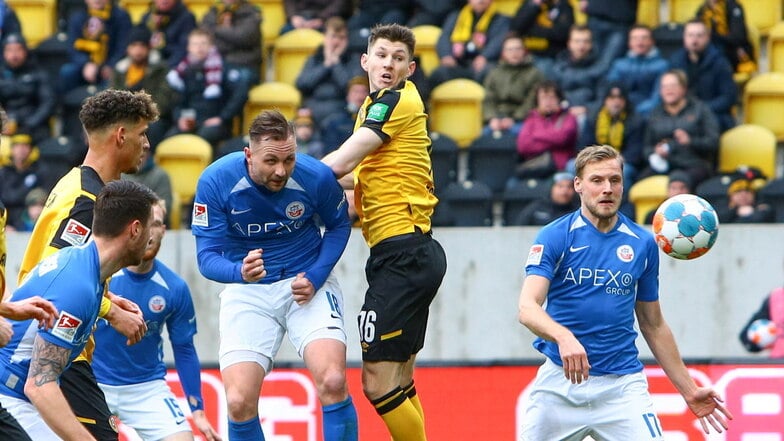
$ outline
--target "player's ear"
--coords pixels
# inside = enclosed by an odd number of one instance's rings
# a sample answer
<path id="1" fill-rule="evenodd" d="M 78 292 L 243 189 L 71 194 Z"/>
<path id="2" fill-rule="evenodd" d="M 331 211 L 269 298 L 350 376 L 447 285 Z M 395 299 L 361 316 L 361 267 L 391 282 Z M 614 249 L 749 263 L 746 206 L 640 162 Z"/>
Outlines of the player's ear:
<path id="1" fill-rule="evenodd" d="M 114 138 L 116 143 L 121 146 L 125 143 L 125 139 L 127 135 L 127 132 L 125 127 L 121 125 L 117 125 L 114 130 L 113 135 Z"/>

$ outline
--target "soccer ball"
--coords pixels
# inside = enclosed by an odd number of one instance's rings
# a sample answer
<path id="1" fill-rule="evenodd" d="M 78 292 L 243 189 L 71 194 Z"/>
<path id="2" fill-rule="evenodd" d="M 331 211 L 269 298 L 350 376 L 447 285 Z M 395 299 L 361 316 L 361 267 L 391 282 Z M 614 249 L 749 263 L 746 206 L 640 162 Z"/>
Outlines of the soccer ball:
<path id="1" fill-rule="evenodd" d="M 755 345 L 764 349 L 768 349 L 772 347 L 777 338 L 777 327 L 773 321 L 765 319 L 757 319 L 750 324 L 746 334 L 749 341 L 755 344 Z"/>
<path id="2" fill-rule="evenodd" d="M 655 213 L 653 220 L 653 232 L 657 244 L 664 253 L 677 259 L 688 260 L 701 256 L 708 252 L 714 244 L 718 235 L 719 220 L 713 207 L 706 201 L 698 196 L 691 194 L 681 194 L 668 199 L 661 204 Z"/>

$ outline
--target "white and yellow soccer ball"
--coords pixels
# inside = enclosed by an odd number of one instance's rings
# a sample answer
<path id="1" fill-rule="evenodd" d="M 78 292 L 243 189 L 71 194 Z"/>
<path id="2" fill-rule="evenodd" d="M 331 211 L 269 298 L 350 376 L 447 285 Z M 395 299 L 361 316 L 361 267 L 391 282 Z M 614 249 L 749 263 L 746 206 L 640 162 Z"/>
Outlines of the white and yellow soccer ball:
<path id="1" fill-rule="evenodd" d="M 718 236 L 719 222 L 716 212 L 709 202 L 698 196 L 691 194 L 681 194 L 668 199 L 661 204 L 655 213 L 653 220 L 653 231 L 657 245 L 667 255 L 677 259 L 688 260 L 699 257 L 708 252 L 715 243 Z"/>

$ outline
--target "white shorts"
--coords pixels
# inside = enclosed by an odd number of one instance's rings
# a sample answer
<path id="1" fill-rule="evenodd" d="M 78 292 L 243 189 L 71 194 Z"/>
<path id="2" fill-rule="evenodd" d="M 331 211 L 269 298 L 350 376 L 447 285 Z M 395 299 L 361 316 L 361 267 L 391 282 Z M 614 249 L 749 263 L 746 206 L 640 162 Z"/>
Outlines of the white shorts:
<path id="1" fill-rule="evenodd" d="M 530 391 L 523 418 L 522 441 L 560 440 L 579 441 L 590 435 L 595 441 L 610 440 L 663 440 L 662 429 L 650 396 L 646 376 L 641 372 L 623 375 L 591 376 L 580 384 L 573 384 L 564 376 L 563 369 L 548 359 L 539 369 Z"/>
<path id="2" fill-rule="evenodd" d="M 221 369 L 242 361 L 254 361 L 259 363 L 268 374 L 271 370 L 272 362 L 280 347 L 284 335 L 287 331 L 289 339 L 301 357 L 307 344 L 314 340 L 326 338 L 338 340 L 346 345 L 346 335 L 344 327 L 342 292 L 335 276 L 331 274 L 309 302 L 301 306 L 293 301 L 290 285 L 295 278 L 291 278 L 267 285 L 257 284 L 229 284 L 220 294 L 221 303 L 219 321 L 220 338 L 219 361 Z"/>
<path id="3" fill-rule="evenodd" d="M 37 409 L 32 403 L 24 400 L 9 396 L 0 394 L 0 403 L 17 421 L 33 441 L 59 441 L 61 440 L 44 421 Z"/>
<path id="4" fill-rule="evenodd" d="M 130 385 L 115 386 L 98 383 L 104 393 L 110 411 L 119 418 L 122 423 L 134 429 L 141 438 L 147 440 L 160 440 L 178 432 L 191 431 L 190 425 L 180 407 L 177 399 L 164 380 L 155 380 L 147 382 Z"/>

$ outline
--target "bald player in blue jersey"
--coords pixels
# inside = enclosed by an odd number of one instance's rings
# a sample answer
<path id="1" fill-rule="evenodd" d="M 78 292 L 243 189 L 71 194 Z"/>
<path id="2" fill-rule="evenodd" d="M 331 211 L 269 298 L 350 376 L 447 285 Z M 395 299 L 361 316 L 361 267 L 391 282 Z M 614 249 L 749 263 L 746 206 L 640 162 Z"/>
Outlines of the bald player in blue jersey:
<path id="1" fill-rule="evenodd" d="M 131 300 L 141 308 L 147 327 L 147 332 L 137 344 L 128 347 L 126 337 L 115 330 L 104 320 L 99 320 L 93 335 L 97 343 L 93 358 L 93 370 L 99 385 L 105 395 L 110 410 L 125 424 L 133 428 L 144 440 L 181 441 L 193 441 L 194 436 L 177 399 L 166 383 L 165 378 L 167 370 L 163 358 L 162 330 L 166 328 L 172 348 L 176 367 L 195 425 L 207 441 L 221 441 L 220 437 L 206 418 L 201 391 L 200 364 L 193 340 L 197 330 L 194 306 L 187 283 L 157 258 L 165 231 L 166 210 L 164 200 L 158 200 L 153 207 L 153 221 L 151 227 L 151 241 L 141 263 L 121 270 L 112 276 L 109 289 L 115 294 Z"/>
<path id="2" fill-rule="evenodd" d="M 623 195 L 623 159 L 614 148 L 605 145 L 585 147 L 577 156 L 574 186 L 581 199 L 581 208 L 556 220 L 542 228 L 530 250 L 526 264 L 526 275 L 519 299 L 519 321 L 538 336 L 533 346 L 547 357 L 532 385 L 526 405 L 522 431 L 524 441 L 557 440 L 582 440 L 587 436 L 603 440 L 662 440 L 663 429 L 656 415 L 636 346 L 635 315 L 642 334 L 656 359 L 691 410 L 698 417 L 704 433 L 710 433 L 709 424 L 719 433 L 727 429 L 727 420 L 732 418 L 718 394 L 710 388 L 697 386 L 682 361 L 672 333 L 661 313 L 658 289 L 659 255 L 652 234 L 618 211 Z"/>
<path id="3" fill-rule="evenodd" d="M 107 279 L 120 268 L 140 263 L 150 240 L 151 206 L 158 199 L 151 190 L 139 184 L 127 181 L 115 181 L 106 185 L 99 194 L 95 202 L 92 230 L 94 240 L 82 245 L 65 248 L 46 258 L 34 267 L 11 297 L 11 302 L 39 295 L 53 304 L 59 313 L 57 319 L 50 329 L 42 328 L 33 320 L 12 321 L 14 332 L 11 342 L 0 350 L 0 402 L 14 417 L 33 440 L 91 441 L 96 439 L 80 422 L 69 405 L 58 384 L 61 375 L 81 352 L 90 337 L 92 328 L 97 318 Z"/>
<path id="4" fill-rule="evenodd" d="M 258 416 L 259 394 L 264 377 L 270 372 L 274 358 L 286 333 L 311 372 L 322 407 L 324 441 L 357 441 L 357 417 L 345 378 L 346 352 L 342 292 L 332 270 L 345 249 L 350 233 L 350 224 L 344 192 L 328 167 L 310 156 L 298 154 L 293 126 L 279 111 L 263 111 L 250 124 L 250 143 L 244 150 L 221 158 L 205 169 L 198 181 L 192 217 L 192 231 L 196 238 L 199 270 L 206 278 L 227 284 L 221 295 L 219 360 L 228 406 L 230 441 L 265 440 Z M 326 227 L 322 236 L 316 217 Z"/>

